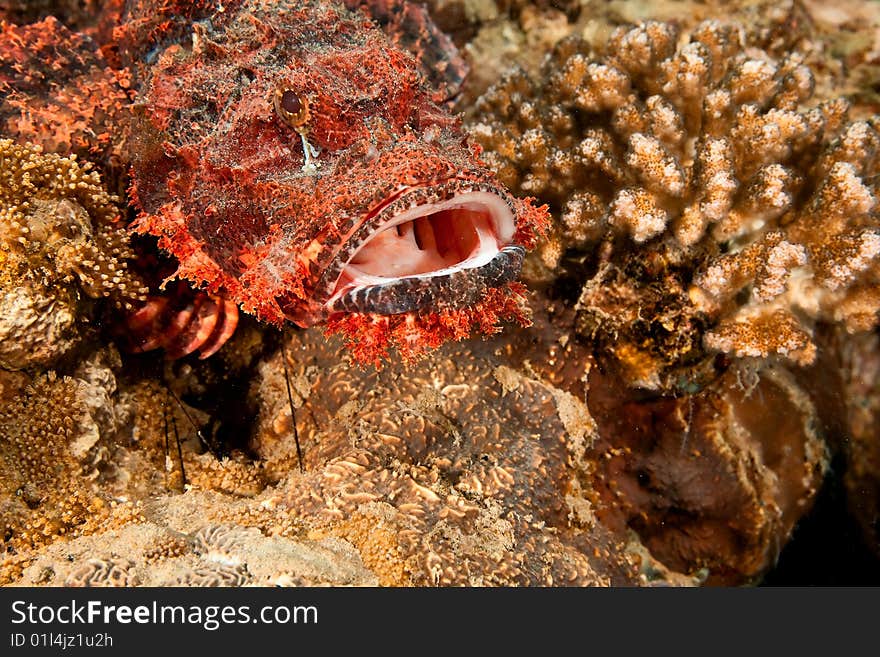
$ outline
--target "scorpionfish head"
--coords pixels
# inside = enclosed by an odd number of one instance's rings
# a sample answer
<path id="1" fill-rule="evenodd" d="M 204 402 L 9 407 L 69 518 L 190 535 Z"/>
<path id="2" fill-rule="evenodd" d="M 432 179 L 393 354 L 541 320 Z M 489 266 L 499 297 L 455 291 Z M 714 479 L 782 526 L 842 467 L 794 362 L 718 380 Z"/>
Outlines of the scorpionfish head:
<path id="1" fill-rule="evenodd" d="M 546 223 L 546 210 L 511 196 L 484 167 L 460 131 L 458 121 L 439 104 L 413 56 L 396 45 L 365 16 L 330 2 L 295 2 L 284 12 L 260 10 L 265 3 L 253 2 L 195 24 L 190 42 L 167 45 L 149 71 L 137 106 L 133 133 L 136 155 L 133 168 L 134 191 L 141 208 L 138 230 L 155 235 L 180 264 L 176 275 L 225 296 L 265 321 L 279 323 L 286 319 L 302 326 L 328 321 L 330 328 L 357 337 L 361 356 L 370 361 L 393 345 L 410 355 L 477 327 L 490 331 L 499 318 L 522 318 L 521 287 L 514 283 L 524 255 Z"/>

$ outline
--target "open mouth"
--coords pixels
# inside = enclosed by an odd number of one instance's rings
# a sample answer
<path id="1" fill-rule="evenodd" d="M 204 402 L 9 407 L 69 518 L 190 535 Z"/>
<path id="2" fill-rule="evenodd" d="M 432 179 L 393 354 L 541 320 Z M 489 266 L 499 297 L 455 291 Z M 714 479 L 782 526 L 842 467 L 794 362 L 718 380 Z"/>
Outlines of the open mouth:
<path id="1" fill-rule="evenodd" d="M 457 308 L 472 304 L 481 297 L 487 288 L 499 286 L 517 278 L 525 250 L 511 243 L 515 230 L 514 215 L 507 202 L 499 195 L 484 191 L 461 192 L 446 200 L 418 205 L 396 214 L 357 247 L 343 268 L 325 306 L 329 312 L 366 312 L 382 314 L 394 314 L 438 308 Z"/>

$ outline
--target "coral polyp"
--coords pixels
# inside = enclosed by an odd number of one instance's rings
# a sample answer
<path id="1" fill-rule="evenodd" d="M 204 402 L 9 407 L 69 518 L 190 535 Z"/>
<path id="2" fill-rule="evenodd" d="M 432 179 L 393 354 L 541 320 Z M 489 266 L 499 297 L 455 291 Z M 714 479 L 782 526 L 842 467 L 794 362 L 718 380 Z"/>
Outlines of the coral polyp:
<path id="1" fill-rule="evenodd" d="M 51 365 L 77 343 L 81 326 L 89 313 L 85 307 L 90 299 L 109 299 L 120 312 L 132 308 L 145 299 L 146 287 L 130 266 L 134 257 L 127 232 L 120 221 L 119 199 L 106 192 L 99 175 L 89 162 L 80 163 L 75 156 L 67 157 L 46 153 L 38 146 L 16 144 L 8 139 L 0 139 L 0 296 L 0 366 L 11 369 Z"/>

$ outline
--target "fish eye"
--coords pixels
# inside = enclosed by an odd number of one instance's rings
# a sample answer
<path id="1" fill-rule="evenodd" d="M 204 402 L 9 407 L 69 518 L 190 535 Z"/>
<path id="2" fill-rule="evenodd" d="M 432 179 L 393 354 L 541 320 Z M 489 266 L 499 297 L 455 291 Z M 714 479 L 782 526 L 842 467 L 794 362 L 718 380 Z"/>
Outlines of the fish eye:
<path id="1" fill-rule="evenodd" d="M 309 105 L 307 99 L 292 90 L 288 89 L 278 88 L 274 95 L 274 106 L 276 111 L 283 121 L 290 126 L 296 129 L 300 129 L 309 119 Z"/>

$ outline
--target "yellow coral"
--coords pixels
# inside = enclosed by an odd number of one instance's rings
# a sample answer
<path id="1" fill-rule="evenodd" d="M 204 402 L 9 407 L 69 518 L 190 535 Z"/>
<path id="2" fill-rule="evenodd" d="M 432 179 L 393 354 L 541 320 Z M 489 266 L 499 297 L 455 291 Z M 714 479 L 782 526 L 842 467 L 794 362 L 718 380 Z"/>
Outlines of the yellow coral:
<path id="1" fill-rule="evenodd" d="M 124 308 L 144 298 L 146 287 L 127 265 L 134 256 L 127 234 L 119 224 L 118 198 L 107 193 L 90 163 L 80 163 L 75 156 L 66 157 L 45 153 L 38 146 L 17 144 L 7 139 L 0 139 L 0 338 L 0 365 L 12 369 L 52 364 L 78 341 L 78 318 L 85 314 L 80 299 L 107 297 Z"/>
<path id="2" fill-rule="evenodd" d="M 3 501 L 2 528 L 5 551 L 12 552 L 53 541 L 62 536 L 74 535 L 89 519 L 106 511 L 106 504 L 93 490 L 91 460 L 92 449 L 98 436 L 90 422 L 78 381 L 49 374 L 38 378 L 23 393 L 0 409 L 0 483 Z"/>
<path id="3" fill-rule="evenodd" d="M 146 290 L 129 269 L 126 262 L 134 256 L 126 233 L 119 224 L 119 199 L 103 189 L 100 177 L 89 162 L 80 164 L 76 156 L 65 157 L 44 152 L 37 146 L 15 144 L 12 140 L 0 139 L 0 230 L 0 248 L 7 253 L 14 251 L 28 260 L 31 269 L 38 265 L 45 280 L 77 278 L 86 294 L 95 298 L 112 294 L 123 303 L 142 299 Z"/>

